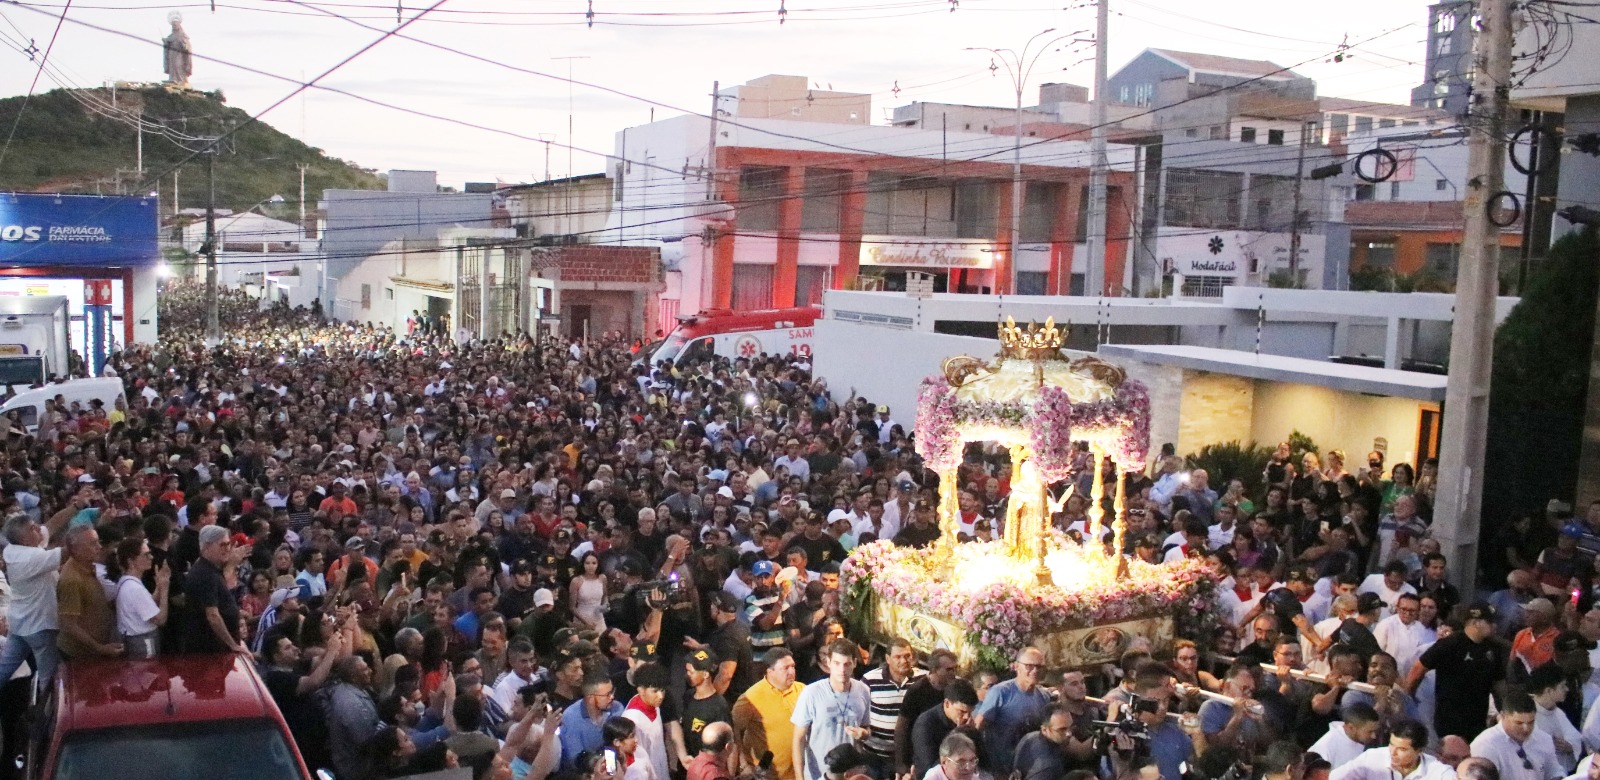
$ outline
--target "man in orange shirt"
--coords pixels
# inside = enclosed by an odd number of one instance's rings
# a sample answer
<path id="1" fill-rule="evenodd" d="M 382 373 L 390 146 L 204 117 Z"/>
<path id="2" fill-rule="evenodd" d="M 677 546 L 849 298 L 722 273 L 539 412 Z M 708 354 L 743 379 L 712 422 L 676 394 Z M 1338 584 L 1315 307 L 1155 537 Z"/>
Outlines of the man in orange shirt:
<path id="1" fill-rule="evenodd" d="M 1547 598 L 1536 598 L 1523 607 L 1527 626 L 1515 636 L 1512 646 L 1513 657 L 1525 665 L 1525 672 L 1530 672 L 1545 663 L 1552 661 L 1555 655 L 1554 642 L 1561 632 L 1555 622 L 1557 609 Z"/>
<path id="2" fill-rule="evenodd" d="M 341 483 L 335 482 L 330 485 L 330 495 L 319 504 L 319 511 L 326 513 L 331 517 L 336 510 L 341 517 L 357 514 L 358 508 L 355 502 L 346 495 L 346 487 Z"/>

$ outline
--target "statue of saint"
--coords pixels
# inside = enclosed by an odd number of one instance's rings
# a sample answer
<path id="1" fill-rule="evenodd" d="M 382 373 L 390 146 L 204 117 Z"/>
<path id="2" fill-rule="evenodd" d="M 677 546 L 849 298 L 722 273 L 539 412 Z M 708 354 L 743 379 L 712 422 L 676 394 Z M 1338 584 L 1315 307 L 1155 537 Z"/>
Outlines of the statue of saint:
<path id="1" fill-rule="evenodd" d="M 167 84 L 186 89 L 189 88 L 189 79 L 192 73 L 192 50 L 190 40 L 182 27 L 182 15 L 174 10 L 168 17 L 171 24 L 171 34 L 163 39 L 164 61 L 164 71 L 167 75 Z"/>

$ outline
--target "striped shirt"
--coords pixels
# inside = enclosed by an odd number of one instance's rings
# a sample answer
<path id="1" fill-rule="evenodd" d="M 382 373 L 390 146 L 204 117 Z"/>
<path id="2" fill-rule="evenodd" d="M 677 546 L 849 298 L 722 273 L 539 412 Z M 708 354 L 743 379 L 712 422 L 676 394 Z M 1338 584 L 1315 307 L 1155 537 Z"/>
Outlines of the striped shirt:
<path id="1" fill-rule="evenodd" d="M 864 747 L 875 756 L 887 759 L 893 755 L 895 730 L 904 697 L 910 686 L 927 672 L 914 668 L 911 676 L 902 683 L 894 683 L 885 667 L 880 666 L 869 671 L 861 679 L 868 686 L 871 706 L 869 722 L 870 734 L 863 742 Z"/>
<path id="2" fill-rule="evenodd" d="M 786 634 L 783 617 L 782 591 L 776 587 L 754 591 L 744 599 L 745 612 L 744 617 L 746 623 L 750 625 L 751 644 L 755 648 L 762 649 L 783 646 Z M 769 629 L 758 628 L 754 621 L 765 612 L 775 608 L 777 612 L 777 619 Z"/>

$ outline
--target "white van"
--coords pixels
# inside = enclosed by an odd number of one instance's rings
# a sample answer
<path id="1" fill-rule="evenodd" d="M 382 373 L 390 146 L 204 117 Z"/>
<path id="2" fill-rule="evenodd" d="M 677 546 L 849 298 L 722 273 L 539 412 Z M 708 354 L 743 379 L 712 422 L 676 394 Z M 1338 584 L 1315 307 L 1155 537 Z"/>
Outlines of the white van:
<path id="1" fill-rule="evenodd" d="M 36 432 L 39 421 L 45 413 L 46 402 L 61 396 L 69 408 L 75 401 L 81 408 L 88 409 L 92 400 L 100 399 L 108 413 L 114 408 L 116 399 L 125 397 L 124 386 L 120 377 L 75 379 L 21 391 L 0 406 L 0 415 L 4 415 L 14 410 L 19 411 L 19 421 L 30 434 Z"/>

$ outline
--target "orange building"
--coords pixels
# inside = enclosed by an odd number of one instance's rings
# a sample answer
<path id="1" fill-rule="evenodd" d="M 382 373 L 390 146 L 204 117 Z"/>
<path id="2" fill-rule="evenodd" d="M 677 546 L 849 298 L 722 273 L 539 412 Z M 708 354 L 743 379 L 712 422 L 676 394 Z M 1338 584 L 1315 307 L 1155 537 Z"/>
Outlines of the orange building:
<path id="1" fill-rule="evenodd" d="M 1463 234 L 1463 203 L 1458 201 L 1420 202 L 1388 201 L 1384 202 L 1353 202 L 1346 205 L 1345 220 L 1351 231 L 1350 268 L 1352 272 L 1365 269 L 1388 269 L 1398 276 L 1410 276 L 1426 270 L 1454 281 Z M 1521 220 L 1501 230 L 1501 249 L 1521 248 Z"/>

